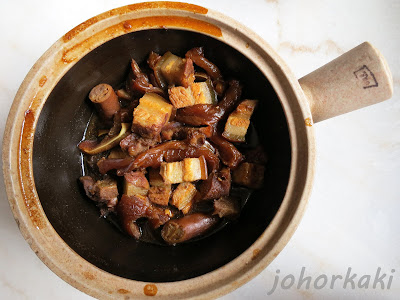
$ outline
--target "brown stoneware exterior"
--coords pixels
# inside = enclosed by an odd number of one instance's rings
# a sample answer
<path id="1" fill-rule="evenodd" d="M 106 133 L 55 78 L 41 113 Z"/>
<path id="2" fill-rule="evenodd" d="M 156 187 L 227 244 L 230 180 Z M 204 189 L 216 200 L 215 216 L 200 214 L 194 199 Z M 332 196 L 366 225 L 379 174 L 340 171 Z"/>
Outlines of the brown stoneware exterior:
<path id="1" fill-rule="evenodd" d="M 290 70 L 270 46 L 254 33 L 235 21 L 221 14 L 195 5 L 170 2 L 151 2 L 122 7 L 101 14 L 79 25 L 59 39 L 34 65 L 23 82 L 14 100 L 7 122 L 3 145 L 3 169 L 9 202 L 20 230 L 32 249 L 49 268 L 68 283 L 88 294 L 101 299 L 141 299 L 153 295 L 160 299 L 207 299 L 219 297 L 237 288 L 250 280 L 264 269 L 280 252 L 294 233 L 304 212 L 311 190 L 314 173 L 315 154 L 313 120 L 318 121 L 390 98 L 392 91 L 391 75 L 383 58 L 371 45 L 365 44 L 301 79 L 301 86 Z M 226 262 L 216 260 L 216 269 L 202 269 L 194 274 L 183 274 L 183 280 L 141 280 L 139 275 L 130 277 L 111 268 L 105 271 L 101 263 L 86 257 L 87 253 L 76 244 L 66 242 L 66 234 L 60 226 L 49 221 L 58 218 L 49 200 L 39 199 L 39 195 L 46 194 L 44 179 L 35 176 L 43 176 L 43 170 L 52 166 L 40 166 L 46 162 L 35 149 L 45 149 L 46 124 L 56 106 L 57 90 L 70 76 L 82 59 L 88 60 L 94 56 L 90 52 L 103 45 L 111 45 L 128 37 L 138 38 L 147 32 L 156 36 L 161 33 L 150 30 L 166 30 L 169 37 L 177 37 L 181 34 L 193 37 L 203 36 L 204 42 L 214 46 L 221 42 L 233 53 L 232 57 L 238 61 L 242 54 L 250 68 L 257 66 L 261 83 L 264 79 L 267 92 L 271 92 L 271 103 L 275 103 L 277 114 L 281 115 L 283 140 L 288 157 L 281 160 L 287 164 L 287 179 L 283 181 L 283 192 L 270 219 L 263 224 L 243 251 L 236 253 Z M 82 110 L 83 114 L 76 126 L 83 126 L 88 117 L 89 107 Z M 256 126 L 268 126 L 259 116 Z M 216 63 L 224 65 L 224 61 L 215 54 Z M 72 140 L 69 145 L 74 152 L 77 140 Z M 261 111 L 267 113 L 269 107 L 265 106 Z M 263 201 L 262 197 L 255 196 L 257 201 Z M 248 204 L 251 210 L 256 204 Z M 93 85 L 83 87 L 89 90 Z M 50 179 L 54 174 L 48 173 Z M 74 180 L 81 174 L 76 174 Z"/>

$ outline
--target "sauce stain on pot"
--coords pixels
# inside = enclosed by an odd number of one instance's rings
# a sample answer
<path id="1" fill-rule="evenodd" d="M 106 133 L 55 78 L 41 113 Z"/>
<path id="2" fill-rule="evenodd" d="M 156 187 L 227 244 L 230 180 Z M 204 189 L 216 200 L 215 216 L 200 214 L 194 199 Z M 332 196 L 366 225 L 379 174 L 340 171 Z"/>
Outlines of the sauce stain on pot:
<path id="1" fill-rule="evenodd" d="M 253 251 L 252 258 L 250 259 L 255 260 L 257 258 L 260 252 L 260 249 L 254 249 Z"/>
<path id="2" fill-rule="evenodd" d="M 33 106 L 35 99 L 35 95 L 29 108 L 25 113 L 20 136 L 20 140 L 18 152 L 18 160 L 19 182 L 24 202 L 28 212 L 28 214 L 33 223 L 36 228 L 41 229 L 44 227 L 44 222 L 40 210 L 40 204 L 35 193 L 35 184 L 31 175 L 32 155 L 32 148 L 34 135 L 35 111 Z"/>
<path id="3" fill-rule="evenodd" d="M 146 17 L 128 20 L 119 23 L 102 30 L 70 48 L 64 51 L 61 60 L 65 64 L 70 63 L 78 59 L 82 53 L 92 50 L 103 43 L 103 42 L 116 37 L 124 33 L 140 29 L 168 28 L 181 27 L 218 37 L 222 37 L 222 32 L 219 27 L 207 22 L 188 17 L 174 16 L 153 16 L 151 17 Z"/>
<path id="4" fill-rule="evenodd" d="M 89 27 L 95 24 L 100 21 L 115 15 L 122 15 L 128 13 L 132 11 L 148 9 L 162 8 L 169 9 L 178 9 L 200 14 L 206 14 L 208 11 L 208 9 L 197 5 L 185 3 L 162 1 L 158 2 L 147 2 L 134 4 L 118 8 L 111 10 L 89 19 L 75 27 L 64 35 L 62 39 L 65 42 L 67 42 Z"/>
<path id="5" fill-rule="evenodd" d="M 66 42 L 70 40 L 83 31 L 87 28 L 96 23 L 100 20 L 102 20 L 98 18 L 106 13 L 102 14 L 102 15 L 91 18 L 75 27 L 64 35 L 63 37 L 63 41 Z"/>
<path id="6" fill-rule="evenodd" d="M 312 121 L 311 118 L 306 118 L 305 121 L 305 125 L 309 127 L 312 127 L 313 123 L 312 125 Z"/>
<path id="7" fill-rule="evenodd" d="M 95 277 L 92 273 L 88 272 L 84 272 L 83 274 L 86 279 L 90 280 L 94 280 L 95 278 Z"/>
<path id="8" fill-rule="evenodd" d="M 154 284 L 147 284 L 146 286 L 145 284 L 144 290 L 144 294 L 147 296 L 155 296 L 157 294 L 158 290 L 156 285 Z"/>
<path id="9" fill-rule="evenodd" d="M 129 10 L 150 9 L 159 8 L 176 9 L 188 11 L 195 13 L 204 14 L 208 13 L 208 9 L 197 5 L 187 3 L 175 2 L 163 1 L 159 1 L 161 2 L 147 2 L 134 4 L 126 6 Z M 121 7 L 123 8 L 117 8 L 116 10 L 124 9 L 126 7 Z"/>
<path id="10" fill-rule="evenodd" d="M 40 78 L 39 82 L 39 86 L 42 87 L 44 86 L 47 81 L 47 77 L 44 75 Z"/>
<path id="11" fill-rule="evenodd" d="M 120 294 L 127 294 L 131 292 L 125 289 L 119 289 L 118 292 Z"/>

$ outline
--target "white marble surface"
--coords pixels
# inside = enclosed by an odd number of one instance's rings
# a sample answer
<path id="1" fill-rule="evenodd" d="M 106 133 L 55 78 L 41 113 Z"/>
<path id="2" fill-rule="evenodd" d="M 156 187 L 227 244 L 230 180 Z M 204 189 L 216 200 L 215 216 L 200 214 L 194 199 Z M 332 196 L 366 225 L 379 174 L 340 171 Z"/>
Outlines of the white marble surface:
<path id="1" fill-rule="evenodd" d="M 293 287 L 286 290 L 278 287 L 270 299 L 329 299 L 348 298 L 371 299 L 400 299 L 400 97 L 398 93 L 400 84 L 400 0 L 321 1 L 317 0 L 291 1 L 287 0 L 215 1 L 200 1 L 188 1 L 217 10 L 241 22 L 256 32 L 275 48 L 299 78 L 344 52 L 366 40 L 370 41 L 386 56 L 394 77 L 395 91 L 392 100 L 315 125 L 318 155 L 314 188 L 307 211 L 296 233 L 282 252 L 258 277 L 221 299 L 264 299 L 272 288 L 276 270 L 280 270 L 281 278 L 291 273 L 298 279 L 302 266 L 314 279 L 319 275 L 346 275 L 349 266 L 357 275 L 357 281 L 364 273 L 372 276 L 369 288 L 343 289 L 343 280 L 332 289 L 328 285 L 322 289 Z M 136 1 L 83 0 L 56 1 L 2 0 L 0 4 L 2 15 L 0 19 L 1 36 L 0 59 L 0 138 L 2 138 L 8 111 L 18 88 L 30 68 L 48 47 L 66 32 L 83 21 L 99 13 Z M 65 283 L 49 270 L 36 256 L 22 237 L 12 216 L 5 193 L 3 181 L 0 179 L 0 299 L 87 299 L 91 298 Z M 385 281 L 385 289 L 373 289 L 372 285 L 378 266 L 387 274 Z M 391 287 L 387 289 L 388 278 L 393 275 Z"/>

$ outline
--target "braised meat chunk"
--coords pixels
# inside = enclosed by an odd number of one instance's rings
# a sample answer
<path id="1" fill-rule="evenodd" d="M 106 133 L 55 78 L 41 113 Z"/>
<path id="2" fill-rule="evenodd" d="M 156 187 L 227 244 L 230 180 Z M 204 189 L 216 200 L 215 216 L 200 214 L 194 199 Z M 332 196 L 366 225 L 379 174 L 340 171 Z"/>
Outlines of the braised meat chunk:
<path id="1" fill-rule="evenodd" d="M 89 95 L 89 99 L 94 103 L 96 108 L 98 111 L 100 116 L 105 120 L 112 120 L 114 114 L 118 112 L 121 108 L 116 94 L 111 86 L 103 83 L 96 86 L 92 89 Z"/>
<path id="2" fill-rule="evenodd" d="M 193 183 L 187 182 L 183 182 L 185 183 L 180 183 L 177 187 L 174 192 L 171 200 L 171 204 L 180 210 L 185 214 L 187 214 L 190 210 L 193 204 L 193 200 L 197 192 L 196 188 Z"/>
<path id="3" fill-rule="evenodd" d="M 102 209 L 102 215 L 109 211 L 113 211 L 118 202 L 118 195 L 119 195 L 116 181 L 112 179 L 107 179 L 95 181 L 92 177 L 88 176 L 83 176 L 79 178 L 82 184 L 86 194 L 91 200 L 95 201 L 98 206 Z"/>
<path id="4" fill-rule="evenodd" d="M 186 88 L 181 86 L 176 86 L 169 89 L 169 98 L 171 102 L 175 108 L 181 108 L 198 104 L 216 104 L 217 100 L 217 97 L 211 82 L 207 81 L 208 82 L 202 82 L 194 83 Z"/>
<path id="5" fill-rule="evenodd" d="M 189 58 L 181 58 L 175 55 L 170 52 L 167 52 L 161 57 L 157 63 L 156 68 L 159 67 L 162 75 L 169 85 L 179 85 L 185 87 L 187 87 L 194 83 L 195 78 L 194 74 L 194 70 L 193 61 Z"/>
<path id="6" fill-rule="evenodd" d="M 132 172 L 126 173 L 124 175 L 124 194 L 128 195 L 129 196 L 140 195 L 145 196 L 148 194 L 149 188 L 150 188 L 149 183 L 143 172 L 139 171 L 134 171 L 136 172 Z"/>
<path id="7" fill-rule="evenodd" d="M 151 202 L 162 206 L 167 206 L 169 202 L 171 194 L 171 185 L 169 184 L 165 184 L 161 186 L 151 186 L 148 193 L 149 199 Z"/>
<path id="8" fill-rule="evenodd" d="M 132 75 L 130 79 L 131 89 L 129 90 L 136 91 L 142 94 L 149 93 L 154 93 L 158 94 L 162 96 L 164 95 L 164 91 L 159 87 L 151 84 L 149 78 L 146 74 L 142 72 L 139 66 L 133 58 L 131 62 Z"/>
<path id="9" fill-rule="evenodd" d="M 231 143 L 226 140 L 222 137 L 217 135 L 215 135 L 210 138 L 211 141 L 216 147 L 219 151 L 219 155 L 223 163 L 229 167 L 233 169 L 235 169 L 238 165 L 243 159 L 243 156 L 239 150 Z"/>
<path id="10" fill-rule="evenodd" d="M 172 106 L 165 99 L 158 95 L 153 93 L 147 93 L 139 100 L 139 104 L 134 110 L 133 116 L 132 131 L 143 137 L 148 138 L 153 138 L 160 134 L 162 127 L 169 121 L 172 111 Z"/>
<path id="11" fill-rule="evenodd" d="M 156 145 L 160 141 L 160 137 L 159 135 L 152 138 L 144 138 L 134 133 L 130 134 L 120 141 L 120 146 L 122 150 L 129 154 L 129 156 L 134 157 L 143 152 L 147 150 L 151 147 Z"/>
<path id="12" fill-rule="evenodd" d="M 234 112 L 230 114 L 225 125 L 225 129 L 222 135 L 224 137 L 228 140 L 232 142 L 244 142 L 248 127 L 249 128 L 251 115 L 253 114 L 257 101 L 255 100 L 245 100 L 239 104 Z"/>
<path id="13" fill-rule="evenodd" d="M 231 173 L 229 168 L 225 168 L 220 171 L 213 172 L 209 175 L 208 179 L 200 183 L 199 189 L 201 196 L 201 200 L 210 200 L 220 198 L 220 197 L 229 195 L 231 186 Z"/>
<path id="14" fill-rule="evenodd" d="M 131 234 L 131 223 L 135 222 L 141 218 L 147 218 L 152 226 L 155 228 L 157 228 L 164 224 L 170 219 L 163 209 L 154 205 L 149 201 L 147 197 L 139 195 L 135 196 L 130 196 L 123 194 L 121 199 L 117 206 L 117 213 L 120 218 L 121 224 L 127 232 L 135 237 L 134 234 Z"/>
<path id="15" fill-rule="evenodd" d="M 218 223 L 218 217 L 199 213 L 189 215 L 185 216 L 179 219 L 174 219 L 165 224 L 161 232 L 162 238 L 169 244 L 174 244 L 183 242 L 200 235 L 205 233 Z"/>

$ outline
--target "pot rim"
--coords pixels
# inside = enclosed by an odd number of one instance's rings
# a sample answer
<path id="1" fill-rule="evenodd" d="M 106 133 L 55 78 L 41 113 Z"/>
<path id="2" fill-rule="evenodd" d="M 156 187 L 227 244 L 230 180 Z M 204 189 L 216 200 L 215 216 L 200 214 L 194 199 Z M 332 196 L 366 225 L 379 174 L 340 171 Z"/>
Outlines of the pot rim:
<path id="1" fill-rule="evenodd" d="M 311 190 L 314 175 L 315 155 L 314 129 L 309 125 L 312 118 L 308 103 L 297 80 L 284 62 L 272 48 L 257 35 L 236 21 L 217 12 L 195 5 L 176 2 L 146 2 L 113 9 L 90 19 L 77 26 L 53 44 L 34 65 L 23 81 L 15 97 L 7 120 L 3 142 L 3 170 L 8 199 L 16 221 L 23 236 L 40 259 L 57 275 L 76 288 L 92 296 L 103 299 L 128 298 L 145 298 L 144 289 L 147 283 L 123 278 L 101 270 L 82 258 L 65 243 L 50 224 L 42 208 L 35 188 L 32 163 L 33 141 L 36 124 L 43 106 L 51 92 L 58 82 L 77 61 L 93 49 L 113 38 L 133 31 L 160 28 L 160 24 L 167 14 L 171 21 L 167 28 L 194 31 L 213 37 L 236 49 L 252 61 L 268 79 L 279 98 L 287 119 L 291 145 L 291 161 L 290 176 L 285 196 L 279 209 L 270 224 L 258 239 L 242 254 L 227 264 L 209 273 L 193 278 L 181 281 L 156 284 L 158 290 L 157 296 L 164 299 L 215 298 L 227 294 L 250 280 L 262 271 L 281 251 L 294 233 L 303 215 Z M 159 17 L 158 21 L 152 17 Z"/>

